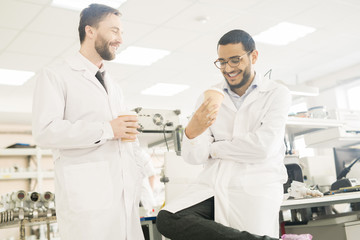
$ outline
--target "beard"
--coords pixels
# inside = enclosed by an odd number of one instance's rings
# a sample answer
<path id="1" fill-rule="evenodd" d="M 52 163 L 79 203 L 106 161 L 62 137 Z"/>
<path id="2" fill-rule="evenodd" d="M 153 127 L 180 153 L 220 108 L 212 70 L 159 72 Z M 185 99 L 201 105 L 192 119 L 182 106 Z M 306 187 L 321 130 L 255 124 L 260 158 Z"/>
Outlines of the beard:
<path id="1" fill-rule="evenodd" d="M 114 59 L 115 58 L 115 54 L 110 51 L 108 42 L 100 35 L 96 40 L 95 43 L 95 48 L 97 52 L 101 57 L 104 61 L 105 60 L 109 61 Z"/>
<path id="2" fill-rule="evenodd" d="M 225 78 L 225 79 L 229 86 L 232 91 L 235 91 L 233 90 L 238 89 L 242 87 L 247 84 L 250 80 L 251 74 L 249 67 L 249 66 L 245 68 L 243 72 L 243 77 L 241 81 L 237 84 L 232 84 L 228 81 L 226 77 Z"/>

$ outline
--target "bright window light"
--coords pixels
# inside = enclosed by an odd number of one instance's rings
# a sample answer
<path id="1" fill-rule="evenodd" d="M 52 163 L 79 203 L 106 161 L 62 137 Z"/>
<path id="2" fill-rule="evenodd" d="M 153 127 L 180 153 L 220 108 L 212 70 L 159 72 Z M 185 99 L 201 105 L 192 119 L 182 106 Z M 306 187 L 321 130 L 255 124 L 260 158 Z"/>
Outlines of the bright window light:
<path id="1" fill-rule="evenodd" d="M 359 101 L 360 103 L 360 86 L 356 86 L 351 88 L 350 87 L 347 91 L 347 94 L 349 106 L 349 109 L 354 110 L 360 110 Z"/>
<path id="2" fill-rule="evenodd" d="M 5 69 L 0 69 L 0 84 L 5 85 L 19 86 L 22 85 L 32 77 L 36 74 L 34 72 L 24 71 L 13 70 Z"/>
<path id="3" fill-rule="evenodd" d="M 282 22 L 278 24 L 259 34 L 254 36 L 255 41 L 273 45 L 286 45 L 290 43 L 315 31 L 316 29 L 312 27 L 305 26 L 291 23 L 287 22 Z"/>
<path id="4" fill-rule="evenodd" d="M 172 96 L 177 94 L 190 87 L 188 85 L 176 84 L 162 83 L 158 83 L 146 89 L 142 91 L 141 90 L 141 94 L 147 95 L 164 96 Z"/>
<path id="5" fill-rule="evenodd" d="M 166 56 L 171 53 L 169 51 L 160 49 L 145 48 L 141 47 L 130 46 L 118 54 L 113 62 L 124 64 L 148 66 Z"/>
<path id="6" fill-rule="evenodd" d="M 53 0 L 52 3 L 52 5 L 57 7 L 66 8 L 74 10 L 81 10 L 87 7 L 91 4 L 93 3 L 97 3 L 107 5 L 114 8 L 118 9 L 126 0 L 104 0 L 100 1 L 92 0 Z"/>

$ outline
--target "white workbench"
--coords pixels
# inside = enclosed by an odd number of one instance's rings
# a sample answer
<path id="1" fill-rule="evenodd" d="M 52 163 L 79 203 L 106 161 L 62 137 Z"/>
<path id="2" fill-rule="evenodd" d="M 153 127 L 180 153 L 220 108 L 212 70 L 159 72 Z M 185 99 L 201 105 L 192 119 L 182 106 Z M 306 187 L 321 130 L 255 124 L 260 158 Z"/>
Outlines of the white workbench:
<path id="1" fill-rule="evenodd" d="M 318 197 L 299 199 L 295 199 L 285 200 L 282 204 L 281 206 L 281 210 L 295 209 L 306 208 L 314 207 L 325 206 L 344 203 L 360 202 L 360 192 L 351 192 L 349 193 L 343 193 L 331 195 L 327 195 L 322 197 Z"/>

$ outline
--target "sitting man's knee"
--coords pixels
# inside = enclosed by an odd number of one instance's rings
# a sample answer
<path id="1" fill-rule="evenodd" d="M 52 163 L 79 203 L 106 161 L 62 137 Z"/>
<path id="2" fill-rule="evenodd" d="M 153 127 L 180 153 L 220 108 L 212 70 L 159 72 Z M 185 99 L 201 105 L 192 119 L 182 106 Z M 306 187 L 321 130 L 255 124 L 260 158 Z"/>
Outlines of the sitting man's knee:
<path id="1" fill-rule="evenodd" d="M 161 210 L 158 214 L 156 220 L 156 226 L 158 230 L 162 235 L 167 236 L 172 232 L 172 229 L 170 228 L 174 227 L 174 214 L 165 210 Z"/>

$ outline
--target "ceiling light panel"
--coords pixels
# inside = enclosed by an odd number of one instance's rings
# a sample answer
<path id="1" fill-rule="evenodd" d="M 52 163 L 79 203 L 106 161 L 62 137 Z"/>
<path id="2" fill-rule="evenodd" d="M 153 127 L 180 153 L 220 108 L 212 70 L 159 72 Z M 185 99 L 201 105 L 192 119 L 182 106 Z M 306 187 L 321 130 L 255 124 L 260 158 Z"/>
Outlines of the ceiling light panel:
<path id="1" fill-rule="evenodd" d="M 315 31 L 316 30 L 315 28 L 297 24 L 295 24 L 287 22 L 282 22 L 270 28 L 265 31 L 258 34 L 253 37 L 256 42 L 260 42 L 273 45 L 286 45 Z"/>
<path id="2" fill-rule="evenodd" d="M 32 77 L 36 74 L 34 72 L 24 71 L 13 70 L 5 69 L 0 69 L 0 84 L 5 85 L 17 86 L 21 86 L 22 85 Z"/>

